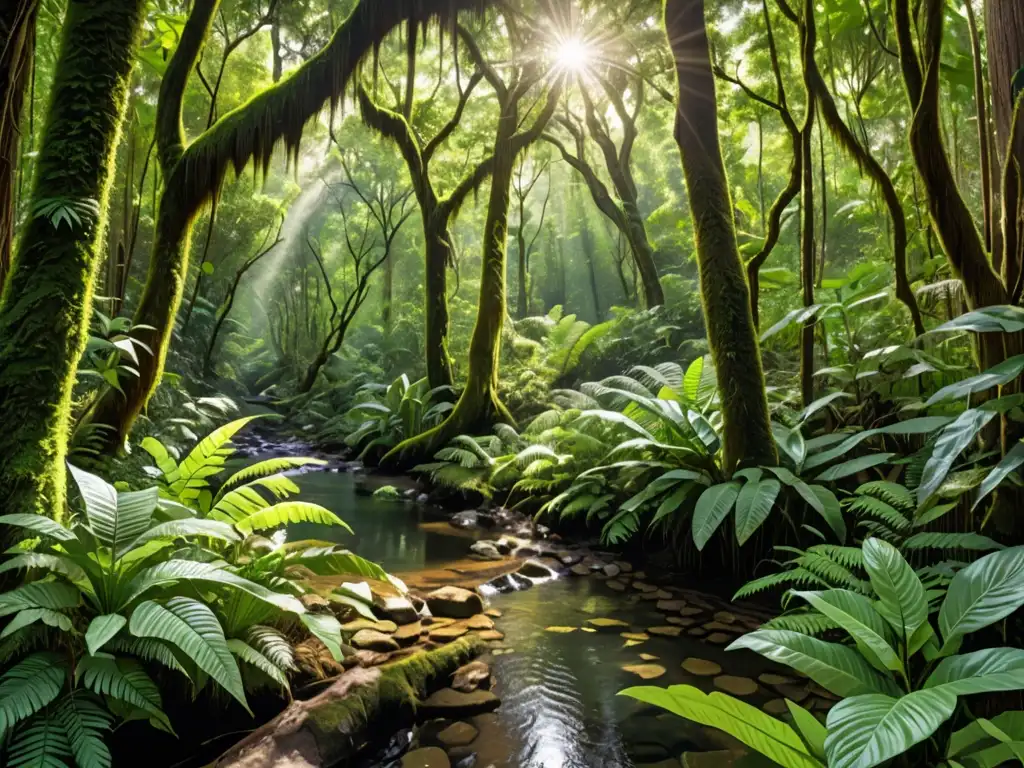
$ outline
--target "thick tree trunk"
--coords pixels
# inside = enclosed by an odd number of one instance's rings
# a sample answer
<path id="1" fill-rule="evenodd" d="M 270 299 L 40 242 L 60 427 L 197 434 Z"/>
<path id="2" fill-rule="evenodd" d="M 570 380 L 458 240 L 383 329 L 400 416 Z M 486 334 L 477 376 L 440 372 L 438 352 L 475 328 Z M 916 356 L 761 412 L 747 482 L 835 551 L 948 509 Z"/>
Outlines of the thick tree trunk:
<path id="1" fill-rule="evenodd" d="M 447 298 L 447 269 L 452 262 L 451 235 L 448 229 L 448 218 L 440 216 L 436 209 L 426 208 L 423 213 L 425 252 L 425 334 L 427 377 L 431 388 L 451 386 L 454 382 L 451 356 L 448 347 L 450 318 Z"/>
<path id="2" fill-rule="evenodd" d="M 596 264 L 596 255 L 593 236 L 585 210 L 581 214 L 579 234 L 583 253 L 588 268 L 589 286 L 594 308 L 594 322 L 598 323 L 602 321 L 604 313 L 600 300 L 597 277 Z"/>
<path id="3" fill-rule="evenodd" d="M 777 457 L 771 432 L 760 353 L 749 303 L 749 294 L 735 234 L 731 201 L 719 143 L 716 99 L 704 11 L 703 0 L 665 0 L 665 26 L 677 69 L 678 95 L 675 136 L 679 147 L 693 220 L 701 288 L 710 345 L 719 385 L 723 416 L 723 466 L 728 473 L 738 465 L 776 465 Z"/>
<path id="4" fill-rule="evenodd" d="M 72 388 L 88 334 L 94 283 L 101 259 L 99 252 L 113 172 L 114 160 L 127 99 L 130 74 L 146 2 L 142 0 L 72 0 L 68 5 L 45 129 L 42 138 L 32 202 L 63 198 L 82 221 L 72 224 L 37 215 L 30 219 L 24 231 L 0 303 L 0 492 L 0 511 L 62 516 L 65 505 L 64 463 L 66 458 Z"/>
<path id="5" fill-rule="evenodd" d="M 623 201 L 623 209 L 627 225 L 627 235 L 641 279 L 645 300 L 645 307 L 650 308 L 663 305 L 665 301 L 664 293 L 660 280 L 655 261 L 655 250 L 648 237 L 645 224 L 635 201 Z"/>
<path id="6" fill-rule="evenodd" d="M 1024 4 L 1017 0 L 985 0 L 985 26 L 991 91 L 996 133 L 997 158 L 1000 164 L 1004 163 L 1011 131 L 1013 108 L 1011 85 L 1015 74 L 1024 66 Z M 1024 137 L 1013 146 L 1018 163 L 1024 168 Z"/>
<path id="7" fill-rule="evenodd" d="M 801 211 L 802 216 L 800 273 L 801 277 L 803 306 L 810 309 L 814 302 L 815 224 L 815 206 L 813 164 L 813 130 L 816 113 L 812 74 L 815 70 L 814 55 L 817 39 L 813 0 L 805 0 L 803 10 L 804 17 L 800 29 L 802 67 L 807 97 L 806 114 L 801 133 L 801 156 L 802 178 Z M 814 399 L 814 331 L 816 318 L 810 317 L 804 321 L 801 331 L 800 382 L 802 403 L 806 408 Z"/>
<path id="8" fill-rule="evenodd" d="M 0 291 L 2 291 L 11 263 L 15 218 L 15 200 L 16 180 L 21 150 L 19 145 L 21 116 L 33 60 L 35 45 L 35 28 L 38 0 L 9 0 L 0 11 Z"/>

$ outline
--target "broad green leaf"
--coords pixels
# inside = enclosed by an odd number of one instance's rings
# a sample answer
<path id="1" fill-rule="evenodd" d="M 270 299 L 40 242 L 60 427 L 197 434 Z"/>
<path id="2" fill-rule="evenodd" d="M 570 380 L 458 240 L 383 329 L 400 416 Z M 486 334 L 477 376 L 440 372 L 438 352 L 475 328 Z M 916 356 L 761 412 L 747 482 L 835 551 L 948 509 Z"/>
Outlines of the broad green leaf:
<path id="1" fill-rule="evenodd" d="M 85 579 L 86 575 L 82 568 L 70 558 L 62 555 L 43 553 L 30 552 L 14 556 L 0 564 L 0 573 L 12 570 L 31 569 L 40 569 L 62 574 L 72 581 L 79 581 Z"/>
<path id="2" fill-rule="evenodd" d="M 927 603 L 921 580 L 895 547 L 880 539 L 872 537 L 866 540 L 862 547 L 865 568 L 868 573 L 872 586 L 880 601 L 878 610 L 900 635 L 908 640 L 927 619 Z"/>
<path id="3" fill-rule="evenodd" d="M 386 582 L 389 575 L 380 566 L 349 551 L 332 547 L 314 547 L 290 554 L 286 558 L 286 565 L 300 565 L 319 575 L 354 575 Z"/>
<path id="4" fill-rule="evenodd" d="M 278 528 L 286 524 L 304 522 L 338 526 L 352 533 L 351 528 L 331 511 L 319 505 L 306 502 L 281 502 L 236 522 L 237 529 L 245 534 L 263 530 Z"/>
<path id="5" fill-rule="evenodd" d="M 742 636 L 729 646 L 727 650 L 746 649 L 754 651 L 765 657 L 790 667 L 806 675 L 827 690 L 840 697 L 856 696 L 868 693 L 892 693 L 897 690 L 893 682 L 879 673 L 854 649 L 848 646 L 826 642 L 791 630 L 756 630 Z"/>
<path id="6" fill-rule="evenodd" d="M 828 733 L 826 728 L 815 716 L 798 704 L 786 698 L 785 703 L 796 728 L 812 755 L 824 763 L 826 760 L 825 743 Z"/>
<path id="7" fill-rule="evenodd" d="M 815 480 L 819 482 L 834 482 L 848 477 L 890 461 L 897 454 L 891 453 L 875 453 L 858 457 L 832 466 L 816 476 Z"/>
<path id="8" fill-rule="evenodd" d="M 816 592 L 794 590 L 792 594 L 805 600 L 818 611 L 833 621 L 849 633 L 863 653 L 879 669 L 903 672 L 903 664 L 888 640 L 888 630 L 884 620 L 874 609 L 869 599 L 848 590 L 834 589 Z"/>
<path id="9" fill-rule="evenodd" d="M 118 558 L 125 556 L 128 552 L 149 542 L 164 539 L 203 537 L 211 538 L 230 543 L 239 542 L 241 538 L 232 525 L 220 521 L 198 518 L 173 520 L 154 526 L 126 544 L 118 553 Z"/>
<path id="10" fill-rule="evenodd" d="M 51 519 L 42 515 L 23 513 L 0 515 L 0 525 L 9 525 L 26 529 L 47 537 L 64 542 L 75 540 L 75 535 L 68 529 Z"/>
<path id="11" fill-rule="evenodd" d="M 740 491 L 740 484 L 736 482 L 726 482 L 711 487 L 704 491 L 698 499 L 694 509 L 692 520 L 692 534 L 694 543 L 698 550 L 702 550 L 710 538 L 728 515 L 737 499 Z"/>
<path id="12" fill-rule="evenodd" d="M 746 483 L 741 489 L 736 500 L 735 511 L 736 536 L 739 544 L 743 545 L 766 520 L 774 506 L 782 486 L 778 480 L 770 479 Z"/>
<path id="13" fill-rule="evenodd" d="M 918 505 L 922 505 L 939 489 L 949 472 L 955 459 L 966 449 L 979 433 L 997 414 L 989 411 L 972 409 L 963 412 L 955 421 L 943 429 L 936 441 L 932 452 L 925 465 L 917 491 Z"/>
<path id="14" fill-rule="evenodd" d="M 928 399 L 926 405 L 932 405 L 948 400 L 955 399 L 964 400 L 973 394 L 1001 386 L 1017 378 L 1024 370 L 1024 355 L 1019 355 L 1006 360 L 980 374 L 967 378 L 944 387 L 939 390 Z"/>
<path id="15" fill-rule="evenodd" d="M 341 625 L 333 615 L 305 613 L 300 616 L 303 623 L 312 634 L 324 643 L 336 661 L 341 661 L 344 656 L 341 646 Z"/>
<path id="16" fill-rule="evenodd" d="M 94 655 L 127 624 L 127 618 L 118 614 L 107 614 L 94 617 L 90 622 L 85 634 L 85 640 L 89 654 Z"/>
<path id="17" fill-rule="evenodd" d="M 232 654 L 239 659 L 257 669 L 272 680 L 279 686 L 287 690 L 289 686 L 287 678 L 282 670 L 261 653 L 240 639 L 228 639 L 227 645 Z"/>
<path id="18" fill-rule="evenodd" d="M 823 764 L 812 755 L 799 736 L 789 725 L 772 717 L 752 706 L 720 692 L 706 694 L 693 686 L 677 685 L 665 689 L 651 686 L 641 686 L 624 689 L 620 694 L 664 709 L 705 726 L 723 730 L 752 749 L 786 768 L 824 768 Z"/>
<path id="19" fill-rule="evenodd" d="M 999 621 L 1012 613 L 1024 603 L 1024 547 L 1015 547 L 986 555 L 957 573 L 950 584 L 939 614 L 939 628 L 944 642 L 943 651 L 947 651 L 955 646 L 957 639 Z"/>
<path id="20" fill-rule="evenodd" d="M 28 583 L 0 595 L 0 617 L 8 615 L 29 608 L 44 608 L 57 611 L 73 608 L 79 604 L 81 594 L 77 588 L 62 582 L 54 581 Z"/>
<path id="21" fill-rule="evenodd" d="M 19 630 L 36 622 L 41 621 L 49 626 L 60 629 L 65 632 L 72 630 L 72 623 L 70 618 L 62 613 L 48 608 L 30 608 L 21 611 L 14 615 L 0 634 L 0 639 L 6 638 Z"/>
<path id="22" fill-rule="evenodd" d="M 898 698 L 879 694 L 862 695 L 844 699 L 830 710 L 827 720 L 828 735 L 825 745 L 829 768 L 870 768 L 883 764 L 931 736 L 952 714 L 956 705 L 956 696 L 936 690 L 919 690 Z"/>
<path id="23" fill-rule="evenodd" d="M 930 434 L 942 428 L 952 422 L 954 418 L 947 416 L 928 416 L 910 419 L 885 426 L 860 432 L 850 436 L 837 445 L 809 456 L 805 463 L 804 470 L 807 471 L 826 464 L 843 456 L 866 439 L 881 435 L 898 435 L 902 436 Z"/>
<path id="24" fill-rule="evenodd" d="M 128 629 L 135 637 L 160 639 L 178 648 L 202 670 L 216 681 L 249 711 L 238 668 L 227 645 L 223 630 L 215 614 L 204 604 L 190 598 L 174 597 L 163 606 L 151 600 L 140 604 L 132 613 Z"/>
<path id="25" fill-rule="evenodd" d="M 925 682 L 924 688 L 941 690 L 957 696 L 973 694 L 1024 689 L 1024 650 L 1013 648 L 990 648 L 943 659 Z"/>
<path id="26" fill-rule="evenodd" d="M 986 477 L 977 490 L 972 507 L 972 511 L 1013 472 L 1024 463 L 1024 442 L 1017 442 Z"/>

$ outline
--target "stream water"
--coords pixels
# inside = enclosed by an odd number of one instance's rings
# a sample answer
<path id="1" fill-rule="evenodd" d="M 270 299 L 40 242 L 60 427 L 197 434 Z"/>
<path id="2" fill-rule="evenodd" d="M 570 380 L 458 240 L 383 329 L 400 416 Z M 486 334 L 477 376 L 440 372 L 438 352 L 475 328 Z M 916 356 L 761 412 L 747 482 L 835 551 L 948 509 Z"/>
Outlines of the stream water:
<path id="1" fill-rule="evenodd" d="M 714 661 L 733 674 L 754 677 L 768 668 L 756 657 L 733 653 L 691 637 L 656 637 L 630 647 L 620 635 L 621 631 L 641 632 L 666 622 L 652 601 L 632 592 L 615 592 L 598 579 L 565 577 L 519 592 L 492 596 L 489 604 L 503 613 L 496 625 L 506 635 L 499 652 L 490 662 L 496 683 L 494 691 L 504 702 L 497 712 L 471 720 L 482 734 L 474 743 L 477 757 L 466 766 L 502 768 L 628 768 L 651 765 L 679 765 L 672 761 L 685 751 L 722 749 L 722 741 L 699 726 L 617 694 L 627 686 L 647 684 L 624 667 L 650 662 L 664 667 L 666 672 L 650 685 L 688 683 L 711 691 L 712 677 L 695 678 L 682 671 L 681 662 L 689 656 Z M 429 512 L 419 505 L 382 501 L 357 493 L 355 477 L 346 473 L 310 472 L 300 479 L 304 499 L 326 505 L 353 526 L 354 534 L 316 526 L 292 526 L 288 538 L 329 538 L 351 547 L 397 574 L 439 568 L 466 555 L 470 542 L 463 533 L 442 522 L 432 522 Z M 557 633 L 546 629 L 553 626 L 582 627 L 592 618 L 615 618 L 631 625 L 614 631 Z M 756 705 L 773 696 L 763 689 L 746 700 Z"/>

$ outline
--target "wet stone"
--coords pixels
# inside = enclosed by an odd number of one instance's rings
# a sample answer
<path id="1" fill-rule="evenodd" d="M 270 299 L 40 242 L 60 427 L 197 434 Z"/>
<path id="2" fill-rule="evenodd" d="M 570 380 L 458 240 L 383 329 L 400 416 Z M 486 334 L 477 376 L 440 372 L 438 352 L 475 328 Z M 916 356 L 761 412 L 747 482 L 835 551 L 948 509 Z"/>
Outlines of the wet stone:
<path id="1" fill-rule="evenodd" d="M 479 732 L 474 726 L 468 723 L 459 721 L 452 724 L 437 734 L 438 741 L 445 747 L 449 749 L 457 747 L 467 746 L 475 740 Z"/>
<path id="2" fill-rule="evenodd" d="M 416 622 L 403 625 L 391 637 L 401 646 L 407 646 L 416 642 L 419 638 L 423 630 L 421 622 L 417 621 Z"/>
<path id="3" fill-rule="evenodd" d="M 620 581 L 616 580 L 610 580 L 606 582 L 606 583 L 609 588 L 615 591 L 621 592 L 626 589 L 626 584 Z"/>
<path id="4" fill-rule="evenodd" d="M 504 635 L 501 631 L 493 630 L 484 630 L 476 633 L 479 638 L 485 641 L 499 641 L 504 639 Z"/>
<path id="5" fill-rule="evenodd" d="M 714 620 L 726 624 L 734 624 L 737 620 L 735 615 L 727 611 L 719 611 L 714 614 Z"/>
<path id="6" fill-rule="evenodd" d="M 400 764 L 401 768 L 450 768 L 451 764 L 447 755 L 443 750 L 437 747 L 426 747 L 411 751 L 402 757 Z"/>
<path id="7" fill-rule="evenodd" d="M 614 564 L 605 565 L 602 569 L 603 574 L 609 578 L 614 578 L 620 575 L 621 571 L 620 567 Z"/>
<path id="8" fill-rule="evenodd" d="M 490 679 L 490 667 L 483 661 L 475 660 L 457 669 L 452 675 L 453 679 L 451 687 L 456 690 L 468 693 L 480 687 Z"/>
<path id="9" fill-rule="evenodd" d="M 750 696 L 757 692 L 758 686 L 756 682 L 749 678 L 727 675 L 722 675 L 714 678 L 714 686 L 734 696 Z"/>
<path id="10" fill-rule="evenodd" d="M 758 678 L 759 682 L 765 685 L 772 686 L 787 685 L 791 685 L 799 682 L 796 678 L 770 673 L 763 673 Z"/>
<path id="11" fill-rule="evenodd" d="M 627 640 L 641 641 L 642 642 L 650 639 L 649 634 L 643 633 L 624 632 L 619 635 Z"/>
<path id="12" fill-rule="evenodd" d="M 399 625 L 409 624 L 415 622 L 419 619 L 419 615 L 413 604 L 408 598 L 399 596 L 381 598 L 380 601 L 375 607 L 389 619 L 393 622 Z"/>
<path id="13" fill-rule="evenodd" d="M 682 610 L 687 605 L 685 600 L 673 599 L 662 599 L 657 602 L 656 607 L 659 611 L 670 613 L 676 613 Z"/>
<path id="14" fill-rule="evenodd" d="M 463 622 L 450 625 L 431 630 L 429 637 L 431 640 L 441 642 L 448 642 L 464 635 L 469 631 L 467 626 Z"/>
<path id="15" fill-rule="evenodd" d="M 622 669 L 638 676 L 644 680 L 651 680 L 659 678 L 666 673 L 666 669 L 661 665 L 649 663 L 644 664 L 630 665 L 623 666 Z"/>
<path id="16" fill-rule="evenodd" d="M 592 572 L 589 566 L 582 564 L 578 564 L 572 567 L 570 571 L 573 575 L 580 576 L 587 576 Z"/>
<path id="17" fill-rule="evenodd" d="M 602 629 L 611 629 L 616 628 L 629 627 L 628 623 L 617 619 L 607 618 L 595 618 L 593 619 L 588 619 L 587 623 L 595 627 Z"/>
<path id="18" fill-rule="evenodd" d="M 395 622 L 387 620 L 377 621 L 371 621 L 364 618 L 360 618 L 341 625 L 342 632 L 351 633 L 356 633 L 362 630 L 367 629 L 388 634 L 393 633 L 399 628 Z"/>
<path id="19" fill-rule="evenodd" d="M 380 652 L 385 652 L 394 651 L 399 649 L 399 644 L 390 636 L 384 633 L 370 629 L 360 629 L 351 639 L 351 644 L 358 649 Z"/>
<path id="20" fill-rule="evenodd" d="M 720 665 L 712 661 L 692 657 L 684 660 L 681 666 L 683 670 L 693 675 L 700 676 L 712 676 L 719 675 L 722 670 Z"/>
<path id="21" fill-rule="evenodd" d="M 483 614 L 491 618 L 501 618 L 503 614 L 501 610 L 492 608 L 485 611 Z"/>
<path id="22" fill-rule="evenodd" d="M 494 628 L 494 622 L 490 618 L 483 614 L 478 614 L 478 615 L 471 617 L 465 624 L 469 630 L 489 630 Z"/>
<path id="23" fill-rule="evenodd" d="M 693 627 L 687 630 L 687 635 L 695 637 L 703 637 L 708 633 L 701 627 Z"/>
<path id="24" fill-rule="evenodd" d="M 679 626 L 657 626 L 648 628 L 647 632 L 652 635 L 667 637 L 677 637 L 681 634 L 682 630 Z"/>
<path id="25" fill-rule="evenodd" d="M 654 585 L 648 584 L 644 582 L 640 581 L 634 581 L 632 585 L 633 589 L 645 593 L 652 593 L 657 591 L 659 589 Z"/>
<path id="26" fill-rule="evenodd" d="M 730 635 L 722 632 L 713 632 L 707 636 L 707 641 L 716 644 L 723 645 L 729 642 L 734 638 Z"/>
<path id="27" fill-rule="evenodd" d="M 457 587 L 447 586 L 433 591 L 426 596 L 427 605 L 434 616 L 447 617 L 456 619 L 469 618 L 477 614 L 482 613 L 484 609 L 482 601 L 479 595 L 468 590 Z"/>
<path id="28" fill-rule="evenodd" d="M 807 689 L 798 685 L 780 684 L 773 686 L 778 693 L 785 698 L 795 702 L 800 703 L 804 701 L 809 697 L 810 693 Z"/>
<path id="29" fill-rule="evenodd" d="M 690 627 L 697 623 L 696 619 L 691 617 L 683 618 L 685 617 L 671 616 L 666 617 L 666 622 L 670 624 L 682 627 Z"/>
<path id="30" fill-rule="evenodd" d="M 462 718 L 493 711 L 500 705 L 500 699 L 489 691 L 477 690 L 466 693 L 449 688 L 445 688 L 436 692 L 426 699 L 420 707 L 420 714 L 426 717 Z"/>
<path id="31" fill-rule="evenodd" d="M 620 571 L 623 573 L 631 573 L 633 570 L 633 565 L 625 561 L 620 561 L 616 560 L 618 561 L 613 561 L 613 564 L 619 567 Z"/>
<path id="32" fill-rule="evenodd" d="M 687 606 L 679 610 L 680 615 L 686 617 L 696 616 L 702 614 L 704 611 L 700 608 L 692 606 Z"/>
<path id="33" fill-rule="evenodd" d="M 762 708 L 767 713 L 773 715 L 783 715 L 788 712 L 788 708 L 784 699 L 776 698 L 765 703 Z"/>

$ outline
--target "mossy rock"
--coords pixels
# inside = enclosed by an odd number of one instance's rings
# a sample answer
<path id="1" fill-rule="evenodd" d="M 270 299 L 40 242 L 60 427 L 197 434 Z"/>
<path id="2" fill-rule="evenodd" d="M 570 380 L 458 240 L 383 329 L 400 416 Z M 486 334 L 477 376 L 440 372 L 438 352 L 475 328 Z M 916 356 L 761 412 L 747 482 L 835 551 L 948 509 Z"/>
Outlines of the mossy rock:
<path id="1" fill-rule="evenodd" d="M 385 485 L 378 488 L 373 492 L 372 496 L 374 499 L 390 501 L 402 501 L 403 497 L 401 491 L 392 485 Z"/>

